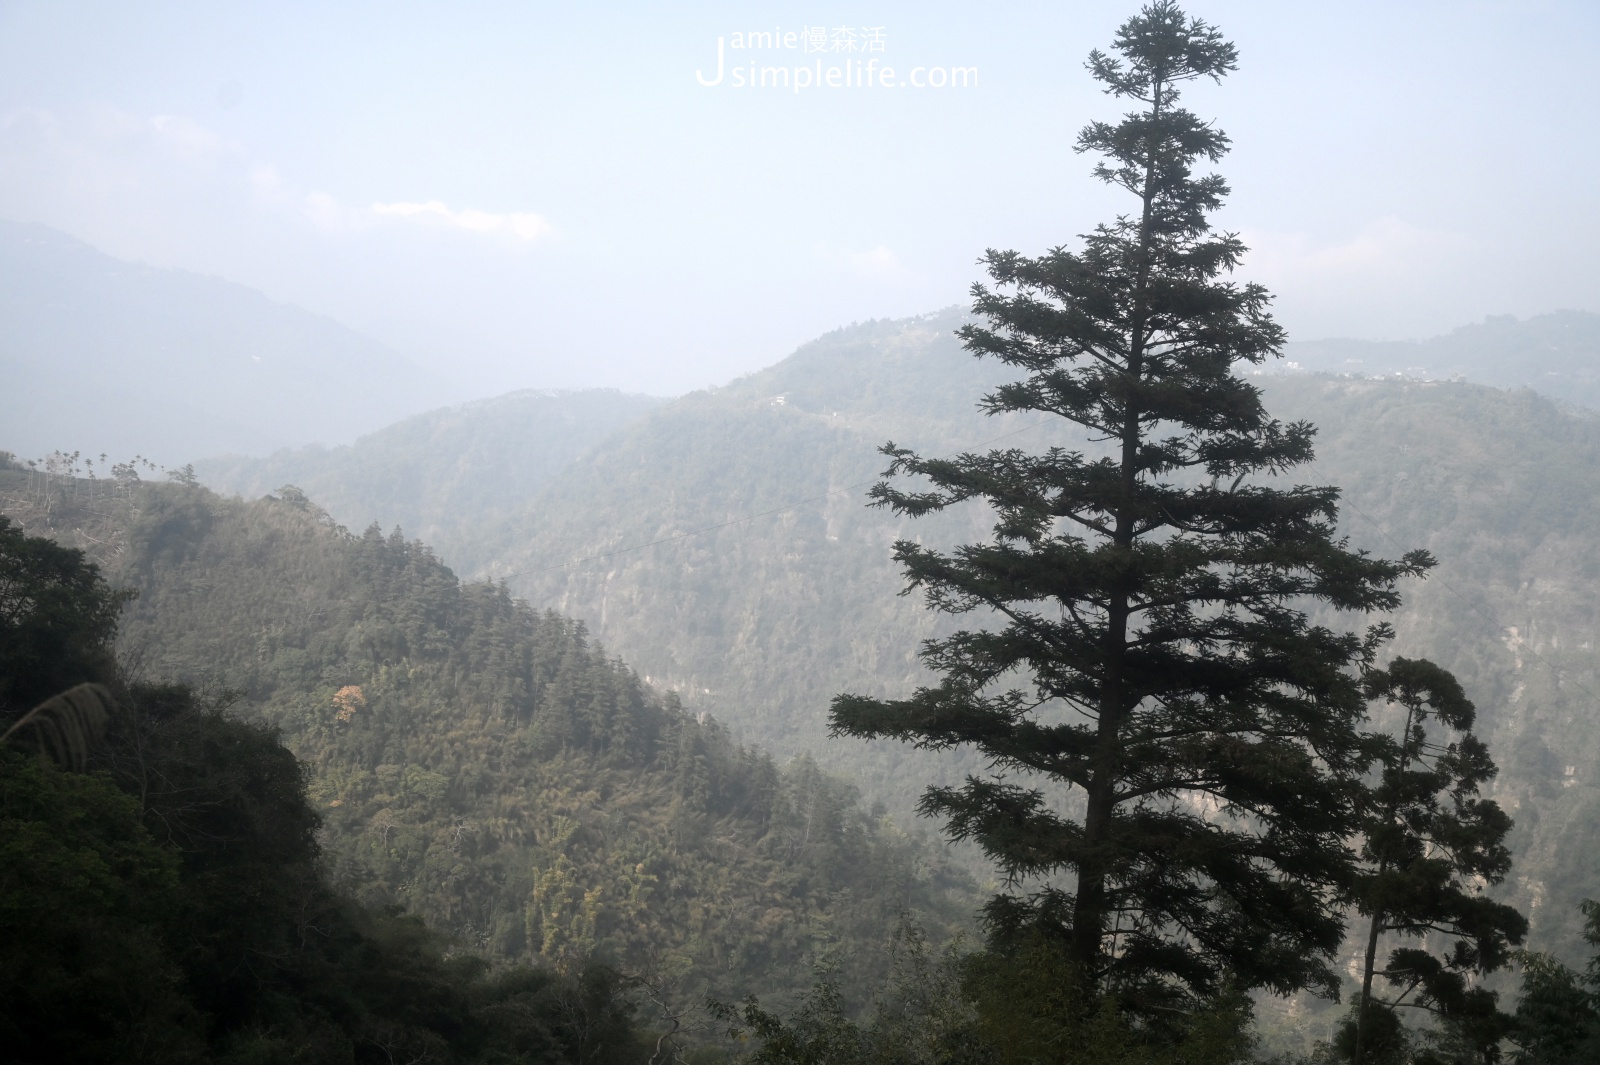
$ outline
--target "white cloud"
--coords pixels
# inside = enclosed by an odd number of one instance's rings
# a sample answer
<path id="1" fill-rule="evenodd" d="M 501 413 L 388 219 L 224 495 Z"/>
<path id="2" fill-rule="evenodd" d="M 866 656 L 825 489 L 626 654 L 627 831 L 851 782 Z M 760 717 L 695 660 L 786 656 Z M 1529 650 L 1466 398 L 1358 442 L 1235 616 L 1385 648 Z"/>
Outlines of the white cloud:
<path id="1" fill-rule="evenodd" d="M 248 172 L 248 182 L 253 192 L 262 199 L 268 201 L 281 200 L 285 194 L 286 184 L 282 176 L 274 166 L 264 163 L 258 163 L 251 166 Z"/>
<path id="2" fill-rule="evenodd" d="M 314 190 L 305 194 L 301 202 L 301 212 L 317 230 L 332 235 L 340 235 L 358 232 L 371 226 L 371 218 L 363 212 L 351 209 L 338 202 L 334 197 L 324 192 Z"/>
<path id="3" fill-rule="evenodd" d="M 818 242 L 814 247 L 816 255 L 833 270 L 859 281 L 902 287 L 916 279 L 892 249 L 882 244 L 866 249 L 858 249 Z"/>
<path id="4" fill-rule="evenodd" d="M 526 212 L 498 214 L 474 209 L 454 210 L 441 201 L 355 205 L 286 174 L 270 161 L 253 157 L 245 145 L 182 113 L 139 114 L 104 104 L 89 104 L 60 111 L 34 106 L 0 108 L 0 216 L 37 221 L 63 228 L 112 253 L 167 264 L 190 262 L 214 271 L 211 261 L 193 256 L 200 247 L 215 247 L 215 227 L 224 216 L 295 216 L 313 232 L 337 238 L 359 236 L 386 224 L 427 223 L 527 244 L 548 236 L 553 228 L 542 215 Z"/>
<path id="5" fill-rule="evenodd" d="M 435 219 L 456 227 L 483 234 L 505 234 L 527 241 L 533 241 L 552 232 L 551 224 L 542 216 L 534 213 L 518 212 L 499 214 L 473 209 L 453 210 L 441 201 L 432 200 L 422 203 L 404 202 L 372 204 L 371 210 L 375 215 L 414 219 Z"/>
<path id="6" fill-rule="evenodd" d="M 863 277 L 885 277 L 900 273 L 901 265 L 895 253 L 883 244 L 865 251 L 850 251 L 845 253 L 844 260 L 851 272 Z"/>
<path id="7" fill-rule="evenodd" d="M 150 125 L 156 132 L 159 140 L 177 155 L 196 160 L 210 160 L 230 154 L 238 154 L 237 146 L 228 144 L 215 133 L 189 118 L 175 115 L 159 115 L 150 119 Z"/>
<path id="8" fill-rule="evenodd" d="M 59 130 L 60 123 L 53 111 L 44 108 L 28 106 L 13 108 L 0 117 L 0 130 L 9 131 L 15 127 L 24 126 L 55 132 Z"/>
<path id="9" fill-rule="evenodd" d="M 1472 248 L 1472 241 L 1461 233 L 1418 226 L 1395 215 L 1385 215 L 1364 224 L 1359 231 L 1340 241 L 1319 245 L 1302 233 L 1248 232 L 1241 235 L 1251 250 L 1247 258 L 1245 275 L 1257 274 L 1283 279 L 1295 276 L 1331 277 L 1335 275 L 1360 276 L 1403 274 L 1421 268 L 1444 265 Z"/>
<path id="10" fill-rule="evenodd" d="M 18 107 L 0 114 L 0 216 L 57 226 L 111 254 L 167 266 L 182 264 L 207 272 L 218 272 L 216 228 L 239 203 L 239 193 L 249 162 L 240 145 L 189 117 L 173 114 L 139 114 L 102 103 L 90 102 L 54 110 L 37 107 Z"/>
<path id="11" fill-rule="evenodd" d="M 1487 275 L 1483 242 L 1459 231 L 1422 226 L 1395 215 L 1384 215 L 1331 240 L 1318 240 L 1302 232 L 1246 231 L 1240 235 L 1250 250 L 1236 278 L 1264 283 L 1276 296 L 1275 312 L 1280 321 L 1297 336 L 1363 336 L 1371 338 L 1417 336 L 1437 332 L 1482 313 L 1476 309 L 1485 299 L 1481 279 Z"/>

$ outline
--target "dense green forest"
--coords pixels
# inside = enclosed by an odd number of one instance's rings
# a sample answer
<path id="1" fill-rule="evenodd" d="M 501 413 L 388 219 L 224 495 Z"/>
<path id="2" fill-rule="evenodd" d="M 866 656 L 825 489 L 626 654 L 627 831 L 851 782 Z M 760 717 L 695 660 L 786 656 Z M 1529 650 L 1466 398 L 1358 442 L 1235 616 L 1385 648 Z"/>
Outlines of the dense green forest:
<path id="1" fill-rule="evenodd" d="M 1227 997 L 1201 1013 L 1170 1057 L 1149 1057 L 1111 1014 L 1068 1028 L 1032 1009 L 1046 972 L 1026 955 L 938 950 L 893 911 L 922 903 L 921 922 L 942 937 L 972 894 L 924 849 L 860 815 L 843 788 L 805 761 L 781 770 L 648 693 L 622 666 L 587 647 L 576 624 L 509 605 L 501 588 L 459 585 L 419 545 L 379 535 L 349 536 L 300 498 L 229 504 L 194 485 L 52 479 L 14 469 L 0 472 L 7 503 L 147 578 L 142 605 L 108 586 L 83 553 L 0 522 L 0 726 L 15 727 L 30 704 L 57 711 L 63 685 L 101 682 L 113 703 L 105 731 L 58 767 L 43 733 L 13 728 L 0 747 L 0 1034 L 13 1061 L 574 1062 L 601 1065 L 722 1058 L 726 1029 L 762 1063 L 992 1062 L 1036 1059 L 1042 1043 L 1066 1038 L 1095 1060 L 1233 1062 L 1259 1053 L 1247 1002 Z M 1600 954 L 1583 972 L 1531 955 L 1515 1019 L 1520 1062 L 1580 1065 L 1600 1039 Z M 242 590 L 264 599 L 253 664 L 232 671 L 225 661 Z M 519 656 L 526 684 L 463 700 L 472 663 Z M 309 688 L 270 668 L 296 630 L 325 667 L 324 681 Z M 437 736 L 404 695 L 412 683 L 451 703 L 468 725 Z M 804 993 L 704 1008 L 703 991 L 795 990 L 810 959 L 827 961 Z M 491 764 L 472 766 L 474 745 L 515 732 L 519 707 L 546 726 L 520 730 L 525 759 L 502 746 Z M 223 565 L 284 578 L 291 559 L 336 583 L 320 601 L 312 585 L 226 576 Z M 753 820 L 716 812 L 741 804 L 766 810 L 767 835 L 745 849 L 732 834 Z M 457 814 L 435 825 L 442 797 L 472 814 L 474 789 L 493 798 L 498 821 Z M 276 705 L 314 763 L 297 761 L 263 711 Z M 763 930 L 707 971 L 697 950 L 726 945 L 756 924 Z M 359 603 L 358 625 L 320 625 L 334 597 Z M 485 630 L 454 646 L 448 634 L 476 601 Z M 186 661 L 199 688 L 147 680 Z M 111 640 L 124 614 L 143 642 L 125 643 L 120 667 Z M 390 759 L 414 743 L 446 752 L 421 764 Z M 520 911 L 494 916 L 522 868 Z M 1600 950 L 1600 910 L 1589 908 L 1587 939 Z M 418 648 L 384 664 L 382 641 Z M 162 627 L 163 610 L 208 620 Z M 404 908 L 433 911 L 444 937 Z M 256 698 L 218 684 L 219 678 L 253 685 Z M 700 893 L 710 879 L 726 890 L 714 899 Z M 797 966 L 775 980 L 764 963 Z M 284 661 L 309 677 L 305 654 Z M 366 660 L 349 673 L 350 647 Z"/>
<path id="2" fill-rule="evenodd" d="M 781 765 L 762 751 L 737 745 L 713 719 L 690 714 L 591 642 L 580 624 L 521 606 L 501 586 L 461 584 L 422 544 L 372 529 L 351 535 L 293 489 L 255 502 L 227 501 L 196 485 L 54 478 L 13 470 L 0 473 L 4 508 L 30 530 L 88 549 L 115 585 L 139 590 L 123 617 L 119 649 L 135 675 L 189 682 L 238 716 L 274 727 L 308 767 L 308 787 L 339 882 L 369 906 L 400 905 L 495 962 L 598 958 L 633 971 L 660 972 L 688 1002 L 709 991 L 783 996 L 805 988 L 816 953 L 838 942 L 841 979 L 858 992 L 882 979 L 888 932 L 902 910 L 916 911 L 935 938 L 946 938 L 970 916 L 976 886 L 935 849 L 856 801 L 854 790 L 804 757 Z"/>
<path id="3" fill-rule="evenodd" d="M 651 1053 L 624 976 L 589 961 L 557 968 L 504 965 L 491 974 L 482 959 L 453 949 L 415 917 L 360 905 L 329 881 L 318 840 L 319 813 L 308 800 L 305 770 L 265 723 L 244 721 L 188 687 L 133 681 L 113 661 L 111 642 L 127 594 L 111 590 L 78 551 L 23 534 L 0 517 L 0 890 L 0 1039 L 7 1062 L 377 1063 L 394 1061 L 643 1063 Z"/>

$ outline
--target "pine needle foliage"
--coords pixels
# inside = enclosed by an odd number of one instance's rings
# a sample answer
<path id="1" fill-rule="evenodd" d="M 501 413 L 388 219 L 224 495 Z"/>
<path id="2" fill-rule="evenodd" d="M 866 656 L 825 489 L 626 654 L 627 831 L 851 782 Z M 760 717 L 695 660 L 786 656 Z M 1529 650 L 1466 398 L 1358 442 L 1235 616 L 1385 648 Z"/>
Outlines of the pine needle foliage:
<path id="1" fill-rule="evenodd" d="M 1514 908 L 1487 896 L 1484 888 L 1501 883 L 1512 864 L 1505 840 L 1513 823 L 1496 802 L 1479 793 L 1498 773 L 1487 747 L 1473 732 L 1476 710 L 1454 677 L 1431 662 L 1397 657 L 1384 669 L 1370 671 L 1364 681 L 1370 698 L 1385 701 L 1405 716 L 1396 734 L 1372 734 L 1378 776 L 1364 802 L 1363 842 L 1353 898 L 1367 923 L 1361 990 L 1354 1005 L 1349 1059 L 1359 1065 L 1380 1061 L 1384 1033 L 1403 1034 L 1395 1019 L 1402 1007 L 1437 1016 L 1489 1061 L 1510 1027 L 1510 1017 L 1499 1010 L 1497 993 L 1476 979 L 1507 966 L 1528 930 L 1528 920 Z M 1402 941 L 1381 958 L 1378 946 L 1386 938 Z M 1389 988 L 1388 997 L 1373 988 L 1377 977 Z"/>
<path id="2" fill-rule="evenodd" d="M 1511 1037 L 1517 1048 L 1510 1058 L 1512 1065 L 1580 1065 L 1600 1060 L 1600 902 L 1585 899 L 1580 908 L 1584 921 L 1581 939 L 1594 950 L 1584 973 L 1573 971 L 1549 954 L 1522 952 L 1518 958 L 1524 973 Z"/>
<path id="3" fill-rule="evenodd" d="M 945 819 L 951 836 L 977 841 L 1010 880 L 986 910 L 993 944 L 1054 937 L 1082 1003 L 1113 994 L 1131 1010 L 1167 1008 L 1234 988 L 1334 991 L 1332 959 L 1345 931 L 1336 896 L 1348 877 L 1364 708 L 1360 674 L 1392 633 L 1385 623 L 1345 632 L 1312 623 L 1307 611 L 1320 606 L 1360 616 L 1398 606 L 1397 581 L 1433 564 L 1421 551 L 1390 562 L 1353 550 L 1336 534 L 1337 488 L 1296 486 L 1277 478 L 1312 459 L 1313 427 L 1271 419 L 1257 389 L 1232 370 L 1277 356 L 1284 339 L 1262 287 L 1228 279 L 1246 249 L 1234 234 L 1213 232 L 1208 219 L 1228 191 L 1222 177 L 1195 173 L 1229 149 L 1226 135 L 1179 104 L 1181 86 L 1233 72 L 1238 55 L 1217 30 L 1161 0 L 1123 24 L 1110 54 L 1092 52 L 1087 67 L 1109 94 L 1135 107 L 1119 123 L 1089 123 L 1076 147 L 1103 156 L 1095 176 L 1135 196 L 1135 210 L 1037 258 L 991 249 L 983 259 L 992 284 L 973 286 L 975 321 L 958 333 L 974 356 L 997 359 L 1021 375 L 982 398 L 985 413 L 1046 412 L 1097 434 L 1105 452 L 999 450 L 934 459 L 888 444 L 889 478 L 871 491 L 876 504 L 915 518 L 978 500 L 994 511 L 994 538 L 948 551 L 904 539 L 893 556 L 933 610 L 974 617 L 975 626 L 926 643 L 921 656 L 940 679 L 904 700 L 839 695 L 831 715 L 834 734 L 904 740 L 924 748 L 975 747 L 993 771 L 926 792 L 922 812 Z M 1047 797 L 1063 783 L 1077 793 L 1078 806 Z"/>

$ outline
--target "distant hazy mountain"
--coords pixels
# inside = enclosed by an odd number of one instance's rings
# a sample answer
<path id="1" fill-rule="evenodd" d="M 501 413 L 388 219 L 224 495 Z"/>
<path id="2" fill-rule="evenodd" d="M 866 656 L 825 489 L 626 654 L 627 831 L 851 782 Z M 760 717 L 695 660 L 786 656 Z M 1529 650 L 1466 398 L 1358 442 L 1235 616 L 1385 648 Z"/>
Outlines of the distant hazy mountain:
<path id="1" fill-rule="evenodd" d="M 1378 376 L 1398 374 L 1418 379 L 1458 379 L 1505 388 L 1527 387 L 1562 402 L 1600 407 L 1600 314 L 1561 310 L 1519 321 L 1513 316 L 1490 317 L 1483 322 L 1458 328 L 1451 333 L 1421 341 L 1381 342 L 1335 339 L 1291 343 L 1285 356 L 1305 370 Z"/>
<path id="2" fill-rule="evenodd" d="M 122 261 L 44 226 L 0 222 L 0 448 L 33 458 L 56 449 L 127 459 L 138 453 L 170 465 L 228 451 L 259 453 L 313 442 L 342 443 L 446 399 L 440 384 L 396 353 L 338 323 L 220 279 Z"/>
<path id="3" fill-rule="evenodd" d="M 295 484 L 342 523 L 357 530 L 377 520 L 386 530 L 397 525 L 453 560 L 466 543 L 477 547 L 480 529 L 526 502 L 589 448 L 666 401 L 658 398 L 599 389 L 574 392 L 526 391 L 417 415 L 343 446 L 278 451 L 267 458 L 219 457 L 195 463 L 200 479 L 218 491 L 256 498 L 286 484 Z"/>

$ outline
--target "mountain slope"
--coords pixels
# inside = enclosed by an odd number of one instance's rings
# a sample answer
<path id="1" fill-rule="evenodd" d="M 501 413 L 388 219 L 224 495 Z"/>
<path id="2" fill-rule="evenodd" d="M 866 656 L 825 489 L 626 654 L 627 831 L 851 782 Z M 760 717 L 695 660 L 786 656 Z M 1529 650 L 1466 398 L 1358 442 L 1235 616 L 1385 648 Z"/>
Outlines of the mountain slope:
<path id="1" fill-rule="evenodd" d="M 864 538 L 874 572 L 898 530 L 912 530 L 886 514 L 862 509 L 865 491 L 885 462 L 876 449 L 887 440 L 915 447 L 970 446 L 997 436 L 1037 446 L 1050 428 L 1013 417 L 986 420 L 973 412 L 973 398 L 998 379 L 992 368 L 963 354 L 949 332 L 962 318 L 952 311 L 907 322 L 875 322 L 825 335 L 780 364 L 726 386 L 673 401 L 592 450 L 508 519 L 482 526 L 474 554 L 463 561 L 547 599 L 582 603 L 607 630 L 632 631 L 647 624 L 630 613 L 629 600 L 601 592 L 597 580 L 621 591 L 629 579 L 654 574 L 679 584 L 687 599 L 672 602 L 671 642 L 693 641 L 711 618 L 737 614 L 752 622 L 762 601 L 782 612 L 787 601 L 844 595 L 854 604 L 882 599 L 852 583 L 886 577 L 890 595 L 899 586 L 892 574 L 862 573 Z M 949 535 L 971 526 L 965 517 L 919 524 L 917 533 Z M 662 675 L 695 690 L 721 687 L 663 664 Z M 653 548 L 646 543 L 729 522 L 727 526 Z M 803 588 L 785 588 L 776 573 L 809 573 Z M 735 597 L 707 606 L 697 601 L 714 587 Z M 762 558 L 744 557 L 745 543 L 759 543 Z M 692 572 L 666 576 L 679 561 Z M 762 539 L 778 536 L 781 548 Z"/>
<path id="2" fill-rule="evenodd" d="M 0 377 L 0 447 L 32 458 L 60 448 L 124 460 L 138 453 L 172 466 L 218 452 L 261 452 L 318 441 L 340 443 L 439 402 L 442 386 L 396 353 L 332 321 L 216 278 L 124 262 L 44 226 L 0 222 Z"/>
<path id="3" fill-rule="evenodd" d="M 1522 320 L 1509 316 L 1493 317 L 1423 341 L 1377 342 L 1337 339 L 1295 342 L 1287 346 L 1286 358 L 1311 371 L 1369 376 L 1396 375 L 1428 379 L 1458 379 L 1505 388 L 1526 387 L 1558 401 L 1600 408 L 1600 314 L 1574 311 L 1559 311 Z"/>
<path id="4" fill-rule="evenodd" d="M 976 903 L 975 887 L 944 855 L 858 805 L 852 788 L 803 759 L 781 766 L 764 752 L 735 745 L 722 727 L 652 690 L 566 618 L 533 612 L 491 584 L 463 585 L 422 544 L 372 530 L 352 536 L 296 492 L 244 503 L 186 485 L 88 482 L 0 468 L 0 508 L 27 529 L 88 550 L 114 583 L 140 591 L 123 618 L 119 649 L 135 673 L 241 693 L 235 712 L 273 724 L 310 773 L 310 794 L 324 815 L 326 843 L 343 880 L 369 904 L 399 903 L 499 961 L 591 957 L 676 978 L 688 1002 L 711 990 L 727 997 L 803 991 L 818 947 L 839 942 L 844 979 L 863 1001 L 884 975 L 886 938 L 900 910 L 916 910 L 937 938 L 964 924 Z"/>
<path id="5" fill-rule="evenodd" d="M 827 745 L 822 710 L 833 693 L 861 685 L 908 685 L 923 674 L 914 648 L 938 623 L 913 599 L 898 597 L 901 581 L 886 559 L 897 535 L 950 540 L 980 531 L 971 513 L 911 524 L 862 506 L 866 488 L 884 462 L 875 449 L 886 440 L 918 447 L 970 446 L 1000 435 L 1033 445 L 1052 440 L 1044 428 L 1016 418 L 982 419 L 972 412 L 972 397 L 995 378 L 992 368 L 963 354 L 950 334 L 962 315 L 949 311 L 904 322 L 873 322 L 828 334 L 767 371 L 670 403 L 590 452 L 530 503 L 480 531 L 480 551 L 462 554 L 462 567 L 500 579 L 544 606 L 577 612 L 613 645 L 631 647 L 647 676 L 729 723 L 741 737 L 789 754 L 811 749 L 828 764 L 846 766 L 874 798 L 905 815 L 926 778 L 957 779 L 966 763 L 956 757 L 909 754 L 898 745 Z"/>
<path id="6" fill-rule="evenodd" d="M 982 418 L 971 405 L 994 371 L 961 352 L 949 333 L 955 314 L 909 322 L 871 323 L 823 337 L 770 371 L 666 405 L 583 457 L 521 511 L 483 532 L 487 575 L 501 577 L 532 602 L 578 616 L 647 675 L 685 692 L 691 708 L 712 710 L 743 737 L 786 753 L 805 750 L 862 781 L 867 795 L 904 811 L 925 781 L 959 774 L 961 760 L 826 740 L 827 701 L 839 691 L 905 693 L 920 675 L 914 652 L 936 623 L 915 598 L 899 598 L 900 580 L 888 557 L 897 535 L 948 543 L 987 531 L 982 512 L 908 524 L 864 506 L 862 486 L 884 464 L 873 448 L 888 438 L 935 452 L 980 446 L 1084 446 L 1046 426 Z M 1600 518 L 1600 422 L 1534 395 L 1470 385 L 1265 374 L 1261 378 L 1270 411 L 1321 425 L 1318 463 L 1294 479 L 1345 486 L 1345 526 L 1357 543 L 1388 555 L 1426 546 L 1443 561 L 1434 578 L 1407 588 L 1396 653 L 1431 656 L 1457 672 L 1480 707 L 1481 727 L 1504 768 L 1496 793 L 1518 818 L 1515 899 L 1534 910 L 1536 933 L 1567 936 L 1577 899 L 1600 890 L 1600 698 L 1595 646 L 1600 574 L 1592 533 Z"/>
<path id="7" fill-rule="evenodd" d="M 584 451 L 666 401 L 657 398 L 598 389 L 572 392 L 525 391 L 417 415 L 336 448 L 308 447 L 257 458 L 228 456 L 206 459 L 194 464 L 201 480 L 218 491 L 254 499 L 289 483 L 298 486 L 343 524 L 358 528 L 377 520 L 385 529 L 398 525 L 453 561 L 483 523 L 499 519 L 533 496 Z"/>

